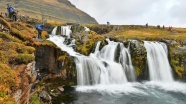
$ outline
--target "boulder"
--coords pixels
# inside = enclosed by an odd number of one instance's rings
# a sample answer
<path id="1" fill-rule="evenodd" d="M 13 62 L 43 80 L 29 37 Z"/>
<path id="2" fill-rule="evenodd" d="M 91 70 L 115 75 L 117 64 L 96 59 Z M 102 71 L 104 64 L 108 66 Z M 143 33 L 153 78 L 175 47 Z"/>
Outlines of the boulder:
<path id="1" fill-rule="evenodd" d="M 45 91 L 42 91 L 39 95 L 40 99 L 44 101 L 45 102 L 51 102 L 51 98 L 52 99 L 50 95 Z"/>
<path id="2" fill-rule="evenodd" d="M 63 86 L 59 86 L 57 89 L 62 92 L 64 91 L 64 90 Z"/>

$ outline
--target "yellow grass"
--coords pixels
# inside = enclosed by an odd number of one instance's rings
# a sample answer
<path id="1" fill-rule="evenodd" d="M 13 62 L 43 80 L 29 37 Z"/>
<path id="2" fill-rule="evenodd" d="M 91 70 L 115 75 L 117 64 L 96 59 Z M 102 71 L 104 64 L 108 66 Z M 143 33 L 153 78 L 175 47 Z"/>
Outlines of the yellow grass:
<path id="1" fill-rule="evenodd" d="M 168 39 L 179 40 L 185 40 L 186 38 L 186 29 L 184 28 L 176 28 L 171 31 L 168 31 L 168 29 L 160 29 L 146 28 L 143 28 L 139 29 L 125 29 L 117 31 L 112 31 L 108 34 L 107 34 L 103 36 L 110 37 L 120 38 L 127 39 L 133 39 L 148 40 L 152 40 L 164 38 Z"/>

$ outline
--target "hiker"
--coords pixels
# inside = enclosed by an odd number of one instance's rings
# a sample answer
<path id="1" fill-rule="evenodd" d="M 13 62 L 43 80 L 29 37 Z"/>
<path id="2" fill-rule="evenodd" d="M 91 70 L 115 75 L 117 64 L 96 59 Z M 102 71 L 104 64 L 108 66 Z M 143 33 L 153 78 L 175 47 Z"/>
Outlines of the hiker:
<path id="1" fill-rule="evenodd" d="M 157 25 L 157 28 L 160 29 L 160 25 Z"/>
<path id="2" fill-rule="evenodd" d="M 148 23 L 146 23 L 146 27 L 148 27 Z"/>
<path id="3" fill-rule="evenodd" d="M 8 4 L 7 4 L 8 16 L 11 20 L 11 18 L 13 13 L 15 9 L 11 6 Z"/>
<path id="4" fill-rule="evenodd" d="M 167 30 L 172 31 L 172 26 L 169 26 L 169 29 Z"/>
<path id="5" fill-rule="evenodd" d="M 107 21 L 107 27 L 110 27 L 110 22 Z"/>
<path id="6" fill-rule="evenodd" d="M 42 39 L 42 36 L 41 35 L 43 30 L 44 24 L 44 23 L 40 24 L 36 27 L 36 28 L 38 32 L 38 38 L 41 39 Z"/>

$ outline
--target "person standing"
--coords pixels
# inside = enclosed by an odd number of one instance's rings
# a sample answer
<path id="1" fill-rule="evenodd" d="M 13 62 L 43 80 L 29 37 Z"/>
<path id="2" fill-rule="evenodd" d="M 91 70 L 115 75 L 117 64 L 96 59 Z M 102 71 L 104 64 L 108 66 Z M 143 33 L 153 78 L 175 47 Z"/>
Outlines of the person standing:
<path id="1" fill-rule="evenodd" d="M 40 24 L 36 27 L 36 28 L 38 32 L 38 39 L 42 39 L 42 35 L 41 37 L 44 26 L 44 23 Z"/>
<path id="2" fill-rule="evenodd" d="M 8 4 L 7 4 L 8 16 L 11 20 L 14 10 L 14 8 Z"/>

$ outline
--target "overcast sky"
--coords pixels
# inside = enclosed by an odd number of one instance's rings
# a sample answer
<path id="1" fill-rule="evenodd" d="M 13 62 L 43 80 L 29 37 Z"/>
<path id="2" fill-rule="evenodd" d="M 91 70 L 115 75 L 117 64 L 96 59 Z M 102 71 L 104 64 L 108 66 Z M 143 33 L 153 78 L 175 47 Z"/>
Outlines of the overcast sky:
<path id="1" fill-rule="evenodd" d="M 117 24 L 121 25 L 130 24 L 136 24 L 143 25 L 147 23 L 150 25 L 162 25 L 169 26 L 186 27 L 186 0 L 68 0 L 78 8 L 82 10 L 90 15 L 96 19 L 100 24 L 104 24 L 108 21 L 112 24 Z"/>

